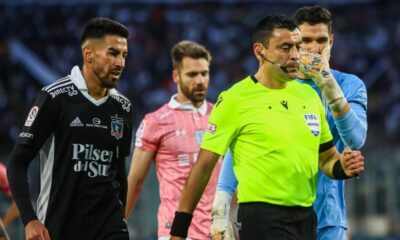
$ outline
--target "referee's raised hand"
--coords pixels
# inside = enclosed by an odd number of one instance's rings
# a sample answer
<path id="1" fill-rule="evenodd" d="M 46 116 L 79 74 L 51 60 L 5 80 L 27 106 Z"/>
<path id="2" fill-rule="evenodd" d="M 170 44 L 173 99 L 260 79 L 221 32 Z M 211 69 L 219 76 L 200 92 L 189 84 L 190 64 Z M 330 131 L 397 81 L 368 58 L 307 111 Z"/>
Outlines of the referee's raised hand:
<path id="1" fill-rule="evenodd" d="M 46 227 L 38 220 L 32 220 L 26 225 L 25 230 L 26 240 L 51 240 L 50 236 Z"/>

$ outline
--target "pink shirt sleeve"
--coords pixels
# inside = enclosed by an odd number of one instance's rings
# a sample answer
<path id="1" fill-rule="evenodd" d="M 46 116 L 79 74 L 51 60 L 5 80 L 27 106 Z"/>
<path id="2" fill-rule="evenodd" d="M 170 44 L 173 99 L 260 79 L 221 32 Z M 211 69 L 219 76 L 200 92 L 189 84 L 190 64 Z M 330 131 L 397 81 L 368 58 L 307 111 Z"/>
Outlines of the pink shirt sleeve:
<path id="1" fill-rule="evenodd" d="M 8 181 L 6 171 L 6 167 L 2 164 L 0 162 L 0 191 L 1 191 L 5 192 L 7 196 L 11 197 L 11 192 Z"/>
<path id="2" fill-rule="evenodd" d="M 143 120 L 142 121 L 136 133 L 136 135 L 135 146 L 145 151 L 156 152 L 158 147 L 159 137 L 159 132 L 158 124 L 156 120 L 156 116 L 153 114 L 147 114 Z"/>

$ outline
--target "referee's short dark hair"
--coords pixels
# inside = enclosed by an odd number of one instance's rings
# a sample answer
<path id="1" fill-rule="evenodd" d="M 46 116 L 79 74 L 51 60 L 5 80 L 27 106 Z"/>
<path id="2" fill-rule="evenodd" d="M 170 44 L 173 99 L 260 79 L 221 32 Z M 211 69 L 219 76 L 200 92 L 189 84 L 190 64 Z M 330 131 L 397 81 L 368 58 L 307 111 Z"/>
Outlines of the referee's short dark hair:
<path id="1" fill-rule="evenodd" d="M 271 38 L 272 34 L 275 29 L 287 29 L 291 31 L 295 30 L 298 27 L 295 23 L 293 18 L 287 16 L 281 15 L 270 15 L 272 16 L 267 16 L 260 20 L 257 25 L 253 33 L 253 43 L 259 43 L 263 44 L 264 47 L 268 47 L 269 39 Z"/>
<path id="2" fill-rule="evenodd" d="M 311 25 L 315 25 L 321 23 L 326 24 L 328 28 L 329 33 L 332 33 L 332 16 L 331 12 L 327 9 L 321 6 L 315 5 L 317 6 L 306 6 L 299 9 L 295 12 L 293 16 L 297 25 L 301 25 L 305 22 Z"/>
<path id="3" fill-rule="evenodd" d="M 129 33 L 128 29 L 125 26 L 118 22 L 114 20 L 107 18 L 98 17 L 90 20 L 88 24 L 86 26 L 81 37 L 81 44 L 82 44 L 88 39 L 99 39 L 104 37 L 107 35 L 117 35 L 128 39 Z"/>

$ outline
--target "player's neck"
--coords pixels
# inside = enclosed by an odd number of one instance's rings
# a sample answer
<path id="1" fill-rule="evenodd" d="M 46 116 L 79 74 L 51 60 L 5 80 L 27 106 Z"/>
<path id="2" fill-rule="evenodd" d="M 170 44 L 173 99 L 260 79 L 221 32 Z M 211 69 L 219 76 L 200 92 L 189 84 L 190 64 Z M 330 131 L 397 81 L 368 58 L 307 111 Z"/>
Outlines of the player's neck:
<path id="1" fill-rule="evenodd" d="M 92 97 L 97 100 L 102 98 L 106 96 L 108 93 L 108 89 L 100 86 L 100 81 L 96 75 L 91 71 L 84 66 L 82 72 L 83 77 L 86 83 L 88 91 L 88 94 Z"/>
<path id="2" fill-rule="evenodd" d="M 175 98 L 175 99 L 178 103 L 182 103 L 189 102 L 196 108 L 200 108 L 202 106 L 203 102 L 204 101 L 200 102 L 194 102 L 189 99 L 182 93 L 178 93 L 176 97 Z"/>

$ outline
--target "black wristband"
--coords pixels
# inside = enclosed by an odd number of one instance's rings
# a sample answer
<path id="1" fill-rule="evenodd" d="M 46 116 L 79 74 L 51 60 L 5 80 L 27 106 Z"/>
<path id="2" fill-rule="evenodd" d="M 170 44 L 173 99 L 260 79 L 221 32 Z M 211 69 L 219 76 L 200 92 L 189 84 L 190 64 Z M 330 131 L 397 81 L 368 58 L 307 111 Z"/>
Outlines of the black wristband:
<path id="1" fill-rule="evenodd" d="M 171 227 L 171 231 L 170 232 L 171 236 L 175 236 L 183 238 L 186 238 L 187 236 L 188 231 L 193 215 L 189 213 L 181 212 L 176 211 L 175 214 L 174 220 Z"/>
<path id="2" fill-rule="evenodd" d="M 339 158 L 335 163 L 332 170 L 332 175 L 333 175 L 335 179 L 340 180 L 348 179 L 352 177 L 347 176 L 344 171 L 341 164 L 341 160 Z"/>

